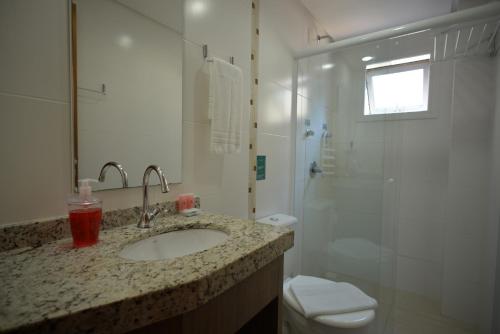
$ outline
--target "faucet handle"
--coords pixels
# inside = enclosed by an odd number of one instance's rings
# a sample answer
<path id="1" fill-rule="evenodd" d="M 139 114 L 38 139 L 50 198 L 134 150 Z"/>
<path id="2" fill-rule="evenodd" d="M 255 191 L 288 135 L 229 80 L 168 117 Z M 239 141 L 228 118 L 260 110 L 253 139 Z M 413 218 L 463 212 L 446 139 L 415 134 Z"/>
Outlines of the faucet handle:
<path id="1" fill-rule="evenodd" d="M 149 214 L 151 219 L 153 219 L 159 214 L 161 210 L 159 208 L 155 208 L 151 210 Z"/>
<path id="2" fill-rule="evenodd" d="M 160 212 L 161 210 L 157 208 L 155 208 L 149 211 L 141 213 L 141 218 L 137 226 L 140 228 L 150 228 L 154 226 L 154 221 L 156 217 Z"/>

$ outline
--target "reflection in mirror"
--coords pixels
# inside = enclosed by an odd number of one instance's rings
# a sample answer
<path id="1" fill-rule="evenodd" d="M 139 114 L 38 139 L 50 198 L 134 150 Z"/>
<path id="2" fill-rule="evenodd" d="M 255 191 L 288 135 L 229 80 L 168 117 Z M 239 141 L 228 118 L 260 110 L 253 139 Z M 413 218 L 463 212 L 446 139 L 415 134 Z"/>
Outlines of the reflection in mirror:
<path id="1" fill-rule="evenodd" d="M 79 178 L 97 178 L 101 168 L 107 161 L 118 161 L 128 173 L 128 187 L 140 187 L 146 166 L 153 164 L 161 166 L 171 183 L 181 182 L 182 115 L 183 1 L 143 0 L 72 0 L 73 106 L 74 132 L 75 182 Z M 122 181 L 119 173 L 109 173 L 105 182 L 99 184 L 96 189 L 122 188 Z"/>

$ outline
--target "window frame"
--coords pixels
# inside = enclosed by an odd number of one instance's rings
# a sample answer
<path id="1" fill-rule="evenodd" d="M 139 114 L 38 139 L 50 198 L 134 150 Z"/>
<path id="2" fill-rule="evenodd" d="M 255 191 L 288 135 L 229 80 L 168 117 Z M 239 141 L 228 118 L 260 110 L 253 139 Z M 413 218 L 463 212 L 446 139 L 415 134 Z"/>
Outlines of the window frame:
<path id="1" fill-rule="evenodd" d="M 431 118 L 436 116 L 429 111 L 429 96 L 430 74 L 430 68 L 431 66 L 430 59 L 426 59 L 392 65 L 388 65 L 372 68 L 365 68 L 364 83 L 364 93 L 363 95 L 365 100 L 361 114 L 361 120 L 387 120 Z M 407 109 L 404 111 L 388 113 L 371 114 L 365 114 L 365 106 L 367 105 L 370 110 L 375 110 L 374 104 L 373 87 L 373 77 L 386 74 L 399 73 L 418 69 L 422 69 L 424 74 L 423 83 L 423 91 L 425 104 L 423 108 Z"/>

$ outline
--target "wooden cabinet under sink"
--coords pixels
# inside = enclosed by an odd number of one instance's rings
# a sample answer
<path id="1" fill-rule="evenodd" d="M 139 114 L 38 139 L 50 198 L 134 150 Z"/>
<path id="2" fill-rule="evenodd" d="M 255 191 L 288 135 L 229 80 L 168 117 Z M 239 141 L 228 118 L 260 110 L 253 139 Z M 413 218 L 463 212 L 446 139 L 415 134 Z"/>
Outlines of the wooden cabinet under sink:
<path id="1" fill-rule="evenodd" d="M 239 333 L 243 334 L 254 333 L 282 333 L 282 313 L 283 255 L 275 260 L 259 270 L 244 280 L 200 307 L 194 310 L 130 332 L 134 334 L 156 333 L 203 334 L 224 334 Z"/>

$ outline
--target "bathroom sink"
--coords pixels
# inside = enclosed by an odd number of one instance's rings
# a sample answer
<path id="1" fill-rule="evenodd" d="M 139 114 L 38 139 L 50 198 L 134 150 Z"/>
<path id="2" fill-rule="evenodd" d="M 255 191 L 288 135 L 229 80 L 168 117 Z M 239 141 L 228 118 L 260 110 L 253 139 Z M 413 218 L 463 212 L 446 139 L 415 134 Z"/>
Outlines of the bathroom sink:
<path id="1" fill-rule="evenodd" d="M 141 260 L 154 260 L 171 259 L 206 250 L 224 242 L 230 236 L 222 231 L 211 229 L 188 229 L 186 230 L 180 230 L 169 232 L 138 241 L 125 247 L 119 254 L 120 257 L 127 259 L 140 261 Z"/>

